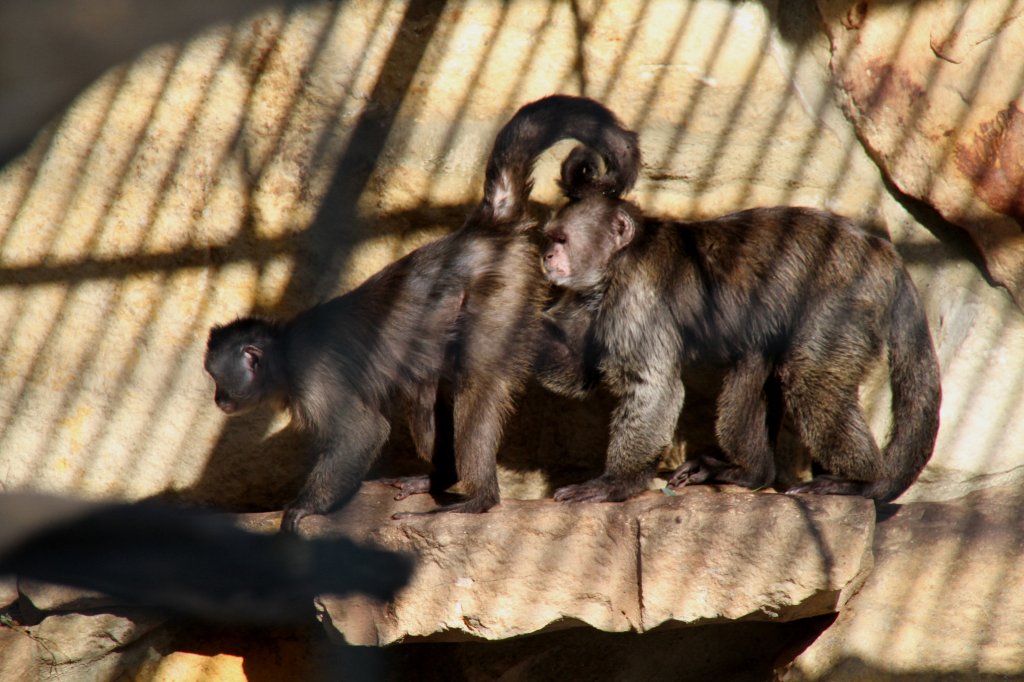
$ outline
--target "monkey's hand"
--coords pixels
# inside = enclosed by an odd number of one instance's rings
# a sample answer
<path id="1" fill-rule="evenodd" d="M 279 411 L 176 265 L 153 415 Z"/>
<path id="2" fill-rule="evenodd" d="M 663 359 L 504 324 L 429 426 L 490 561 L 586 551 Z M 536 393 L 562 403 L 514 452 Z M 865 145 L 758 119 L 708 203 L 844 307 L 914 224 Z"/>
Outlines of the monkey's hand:
<path id="1" fill-rule="evenodd" d="M 643 491 L 646 487 L 644 481 L 629 481 L 605 475 L 580 484 L 575 484 L 562 487 L 554 492 L 553 499 L 560 502 L 616 502 L 625 500 Z"/>
<path id="2" fill-rule="evenodd" d="M 394 498 L 396 500 L 402 500 L 412 495 L 419 494 L 425 494 L 430 492 L 431 484 L 430 479 L 428 475 L 420 476 L 386 478 L 380 479 L 379 482 L 398 489 L 399 491 Z"/>
<path id="3" fill-rule="evenodd" d="M 685 460 L 673 473 L 668 482 L 669 486 L 674 488 L 690 485 L 733 482 L 727 473 L 731 471 L 736 471 L 736 467 L 725 461 L 706 454 L 698 454 Z"/>
<path id="4" fill-rule="evenodd" d="M 298 507 L 290 507 L 285 510 L 280 529 L 282 533 L 298 534 L 299 522 L 304 518 L 315 513 L 310 510 Z"/>

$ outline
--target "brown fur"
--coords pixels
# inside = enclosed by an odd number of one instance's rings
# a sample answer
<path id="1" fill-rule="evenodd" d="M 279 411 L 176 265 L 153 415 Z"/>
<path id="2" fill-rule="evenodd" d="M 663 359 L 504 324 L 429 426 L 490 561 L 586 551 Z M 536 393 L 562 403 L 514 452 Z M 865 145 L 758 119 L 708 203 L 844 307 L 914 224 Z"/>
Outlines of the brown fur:
<path id="1" fill-rule="evenodd" d="M 572 293 L 568 310 L 590 309 L 592 323 L 579 340 L 582 323 L 574 316 L 566 329 L 577 330 L 576 348 L 588 347 L 602 382 L 620 399 L 613 421 L 605 474 L 594 480 L 555 491 L 560 500 L 621 500 L 644 489 L 663 450 L 670 445 L 683 401 L 682 375 L 687 367 L 718 366 L 725 370 L 717 408 L 716 433 L 723 457 L 697 454 L 680 467 L 672 483 L 728 482 L 755 488 L 771 485 L 776 475 L 765 390 L 772 381 L 812 458 L 830 473 L 791 489 L 796 492 L 860 494 L 885 502 L 896 497 L 912 483 L 929 458 L 937 432 L 940 390 L 937 360 L 915 288 L 891 244 L 859 229 L 849 219 L 814 209 L 784 207 L 747 210 L 707 221 L 683 222 L 647 218 L 631 203 L 576 189 L 577 197 L 544 228 L 551 241 L 544 260 L 549 279 Z M 858 404 L 858 386 L 884 346 L 888 346 L 893 394 L 893 429 L 883 454 L 874 443 Z M 566 379 L 547 380 L 543 383 L 558 390 Z M 563 183 L 572 184 L 574 175 L 563 172 Z"/>
<path id="2" fill-rule="evenodd" d="M 541 151 L 569 136 L 598 149 L 605 159 L 604 192 L 632 186 L 636 164 L 618 168 L 618 160 L 639 158 L 635 135 L 621 128 L 605 107 L 584 98 L 552 96 L 524 106 L 498 134 L 487 168 L 483 199 L 460 229 L 387 266 L 351 292 L 310 309 L 283 323 L 248 318 L 211 330 L 205 366 L 217 384 L 216 403 L 227 412 L 234 414 L 266 400 L 288 405 L 296 422 L 316 440 L 317 460 L 296 500 L 287 508 L 281 528 L 293 532 L 304 515 L 327 512 L 353 495 L 390 434 L 392 414 L 404 411 L 419 455 L 436 463 L 430 478 L 397 481 L 400 497 L 419 492 L 439 493 L 461 480 L 467 498 L 437 511 L 484 512 L 499 501 L 495 457 L 505 422 L 530 372 L 547 286 L 536 270 L 540 254 L 528 232 L 535 224 L 525 215 L 533 163 Z M 442 460 L 447 450 L 454 450 L 454 465 Z"/>

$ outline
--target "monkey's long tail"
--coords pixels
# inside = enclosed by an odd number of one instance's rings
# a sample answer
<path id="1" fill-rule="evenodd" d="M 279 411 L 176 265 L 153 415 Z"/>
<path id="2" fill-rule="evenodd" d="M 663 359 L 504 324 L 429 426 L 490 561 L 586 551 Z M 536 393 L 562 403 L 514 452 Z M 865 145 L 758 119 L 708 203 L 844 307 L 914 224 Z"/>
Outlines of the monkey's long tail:
<path id="1" fill-rule="evenodd" d="M 483 200 L 480 207 L 480 217 L 498 222 L 517 220 L 523 216 L 532 186 L 531 175 L 537 156 L 562 139 L 573 138 L 596 150 L 604 158 L 606 173 L 594 182 L 602 185 L 606 194 L 617 196 L 631 188 L 637 179 L 641 161 L 637 135 L 623 127 L 611 111 L 593 99 L 564 95 L 552 95 L 523 106 L 498 133 L 487 165 Z"/>
<path id="2" fill-rule="evenodd" d="M 914 482 L 932 454 L 939 425 L 939 409 L 941 398 L 941 387 L 938 362 L 921 303 L 908 273 L 901 269 L 897 292 L 890 314 L 889 359 L 893 422 L 883 457 L 890 474 L 871 487 L 866 495 L 882 502 L 889 502 L 900 495 Z"/>

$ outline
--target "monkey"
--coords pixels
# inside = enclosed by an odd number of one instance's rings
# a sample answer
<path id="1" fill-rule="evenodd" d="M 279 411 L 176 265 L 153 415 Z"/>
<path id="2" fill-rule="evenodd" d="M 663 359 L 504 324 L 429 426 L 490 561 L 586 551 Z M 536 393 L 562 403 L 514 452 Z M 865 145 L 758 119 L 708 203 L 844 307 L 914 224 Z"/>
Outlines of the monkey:
<path id="1" fill-rule="evenodd" d="M 464 499 L 431 511 L 481 513 L 500 502 L 495 459 L 504 423 L 529 376 L 549 285 L 537 270 L 540 257 L 534 221 L 527 210 L 533 164 L 540 153 L 561 139 L 572 138 L 600 152 L 606 172 L 587 181 L 594 191 L 614 194 L 635 182 L 639 149 L 635 134 L 622 128 L 610 111 L 591 99 L 556 94 L 523 106 L 497 134 L 485 171 L 484 196 L 459 229 L 415 250 L 376 273 L 350 292 L 315 306 L 284 322 L 250 317 L 210 329 L 204 366 L 215 382 L 215 404 L 228 415 L 239 414 L 265 402 L 289 409 L 294 423 L 315 442 L 316 462 L 294 501 L 285 510 L 281 530 L 295 533 L 302 518 L 341 506 L 355 493 L 388 437 L 394 421 L 404 409 L 417 455 L 434 464 L 429 476 L 398 481 L 399 498 L 418 493 L 440 494 L 458 481 L 465 487 Z M 454 463 L 441 462 L 440 451 L 450 445 Z M 437 429 L 450 396 L 450 413 Z"/>
<path id="2" fill-rule="evenodd" d="M 687 368 L 706 366 L 725 370 L 717 403 L 715 430 L 718 448 L 689 455 L 668 481 L 671 486 L 726 482 L 757 490 L 771 485 L 777 474 L 773 447 L 780 411 L 792 420 L 809 457 L 827 472 L 787 488 L 788 493 L 863 495 L 882 505 L 896 498 L 912 484 L 930 457 L 938 431 L 941 393 L 938 361 L 917 290 L 892 243 L 863 231 L 850 219 L 825 211 L 799 207 L 754 208 L 707 220 L 684 221 L 646 217 L 633 202 L 588 187 L 596 156 L 578 148 L 562 164 L 563 191 L 570 200 L 543 228 L 548 240 L 542 266 L 549 281 L 566 292 L 545 318 L 544 360 L 534 364 L 544 386 L 567 395 L 584 395 L 595 383 L 593 375 L 619 399 L 613 414 L 605 471 L 599 478 L 555 490 L 556 501 L 619 501 L 645 490 L 661 454 L 671 442 L 684 399 L 682 376 Z M 893 424 L 884 451 L 875 442 L 858 403 L 858 388 L 885 346 L 889 356 Z M 574 353 L 575 360 L 558 366 L 558 360 Z M 770 396 L 782 404 L 773 411 Z"/>

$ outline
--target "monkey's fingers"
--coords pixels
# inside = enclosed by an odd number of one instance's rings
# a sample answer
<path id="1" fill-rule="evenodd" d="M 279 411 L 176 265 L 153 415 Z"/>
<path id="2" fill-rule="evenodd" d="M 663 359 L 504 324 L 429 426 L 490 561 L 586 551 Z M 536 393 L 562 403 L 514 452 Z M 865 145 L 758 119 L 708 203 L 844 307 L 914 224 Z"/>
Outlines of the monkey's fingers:
<path id="1" fill-rule="evenodd" d="M 280 530 L 283 533 L 298 534 L 299 521 L 315 512 L 306 509 L 293 507 L 286 510 L 283 516 Z"/>
<path id="2" fill-rule="evenodd" d="M 417 512 L 410 511 L 404 512 L 397 512 L 391 515 L 394 520 L 447 513 L 485 513 L 494 503 L 489 503 L 481 498 L 471 498 L 461 502 L 440 506 L 427 511 Z"/>
<path id="3" fill-rule="evenodd" d="M 704 453 L 699 453 L 683 462 L 673 473 L 668 482 L 671 487 L 717 483 L 733 483 L 752 487 L 741 479 L 742 471 L 723 459 Z"/>
<path id="4" fill-rule="evenodd" d="M 686 461 L 675 470 L 668 481 L 668 485 L 673 488 L 699 484 L 707 481 L 710 476 L 710 472 L 703 468 L 699 462 L 695 461 Z"/>

